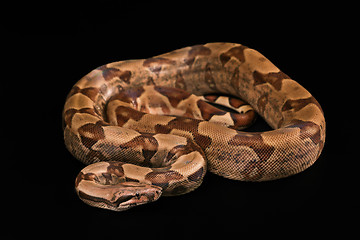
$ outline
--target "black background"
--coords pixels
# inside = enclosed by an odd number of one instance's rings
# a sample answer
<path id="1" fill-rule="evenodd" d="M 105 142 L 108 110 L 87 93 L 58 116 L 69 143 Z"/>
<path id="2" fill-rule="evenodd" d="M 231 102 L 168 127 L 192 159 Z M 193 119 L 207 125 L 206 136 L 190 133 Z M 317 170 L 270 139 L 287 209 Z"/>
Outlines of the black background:
<path id="1" fill-rule="evenodd" d="M 4 148 L 10 166 L 3 169 L 11 175 L 2 181 L 8 183 L 10 196 L 3 196 L 6 202 L 4 212 L 7 208 L 16 210 L 5 215 L 8 225 L 20 228 L 5 228 L 2 233 L 11 237 L 17 234 L 63 236 L 84 236 L 92 237 L 105 236 L 124 237 L 129 234 L 133 237 L 155 237 L 166 236 L 187 238 L 203 236 L 242 237 L 249 233 L 254 237 L 263 234 L 270 236 L 295 236 L 319 233 L 349 233 L 353 228 L 351 218 L 356 216 L 357 209 L 353 202 L 356 193 L 355 188 L 349 188 L 352 175 L 342 178 L 353 168 L 350 141 L 355 134 L 341 98 L 347 101 L 350 97 L 340 83 L 346 80 L 338 78 L 339 58 L 336 54 L 342 46 L 334 39 L 344 31 L 335 27 L 339 13 L 333 8 L 295 4 L 264 5 L 259 3 L 247 7 L 243 2 L 235 5 L 225 1 L 214 3 L 169 2 L 166 7 L 157 2 L 137 3 L 106 1 L 97 1 L 77 5 L 61 2 L 10 6 L 13 18 L 7 19 L 3 48 L 6 64 L 3 68 L 4 123 L 2 128 L 3 136 L 10 136 L 10 145 Z M 322 154 L 315 164 L 304 172 L 288 178 L 264 183 L 249 183 L 230 180 L 208 173 L 202 185 L 194 192 L 178 197 L 162 197 L 156 202 L 131 209 L 125 212 L 113 212 L 90 207 L 80 201 L 74 190 L 74 178 L 84 166 L 70 155 L 64 146 L 61 122 L 61 114 L 66 95 L 76 81 L 96 67 L 111 62 L 129 59 L 146 58 L 183 47 L 217 41 L 242 43 L 261 52 L 277 66 L 311 92 L 323 107 L 327 123 L 327 140 Z M 263 128 L 261 120 L 255 127 Z"/>

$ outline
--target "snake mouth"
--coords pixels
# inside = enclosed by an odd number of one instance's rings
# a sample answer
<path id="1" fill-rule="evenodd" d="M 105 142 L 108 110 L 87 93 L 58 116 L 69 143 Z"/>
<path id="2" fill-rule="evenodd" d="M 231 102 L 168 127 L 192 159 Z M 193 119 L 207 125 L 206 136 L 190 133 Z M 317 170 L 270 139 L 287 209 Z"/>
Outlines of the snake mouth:
<path id="1" fill-rule="evenodd" d="M 116 211 L 123 211 L 133 207 L 155 201 L 161 196 L 162 192 L 162 188 L 154 185 L 134 182 L 124 182 L 112 185 L 107 185 L 97 184 L 93 182 L 92 184 L 87 184 L 85 188 L 79 188 L 78 193 L 79 197 L 85 202 L 92 206 L 104 208 Z"/>
<path id="2" fill-rule="evenodd" d="M 140 187 L 142 188 L 136 187 L 132 190 L 133 189 L 127 189 L 130 191 L 123 192 L 119 192 L 119 196 L 115 202 L 114 202 L 113 206 L 116 206 L 116 210 L 119 211 L 125 210 L 135 206 L 137 206 L 151 202 L 156 201 L 160 196 L 162 192 L 162 188 L 155 186 L 146 184 L 146 186 L 144 185 Z"/>

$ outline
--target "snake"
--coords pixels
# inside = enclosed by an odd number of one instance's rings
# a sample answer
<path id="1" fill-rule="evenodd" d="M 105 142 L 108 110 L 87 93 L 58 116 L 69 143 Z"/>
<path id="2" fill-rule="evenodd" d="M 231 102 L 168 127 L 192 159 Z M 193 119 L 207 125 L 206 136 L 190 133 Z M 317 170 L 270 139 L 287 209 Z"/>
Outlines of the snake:
<path id="1" fill-rule="evenodd" d="M 200 186 L 207 171 L 229 179 L 244 181 L 267 181 L 287 177 L 303 171 L 315 163 L 320 155 L 325 144 L 325 119 L 323 111 L 319 103 L 304 87 L 284 73 L 258 51 L 238 43 L 216 42 L 186 47 L 163 54 L 145 59 L 124 60 L 103 65 L 93 70 L 78 81 L 71 89 L 66 98 L 63 114 L 64 143 L 66 147 L 74 157 L 87 165 L 77 176 L 75 182 L 75 190 L 80 199 L 91 206 L 117 211 L 123 211 L 147 203 L 155 201 L 161 196 L 174 196 L 184 194 L 192 191 Z M 253 122 L 256 114 L 262 117 L 273 130 L 263 132 L 247 132 L 242 130 Z M 217 108 L 214 103 L 225 105 L 238 111 Z"/>

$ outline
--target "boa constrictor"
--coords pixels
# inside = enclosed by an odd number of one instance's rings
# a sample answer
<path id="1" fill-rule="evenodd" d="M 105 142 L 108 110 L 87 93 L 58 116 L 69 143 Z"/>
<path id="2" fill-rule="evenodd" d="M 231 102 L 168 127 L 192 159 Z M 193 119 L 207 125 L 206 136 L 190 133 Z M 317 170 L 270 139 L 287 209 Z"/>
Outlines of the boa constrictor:
<path id="1" fill-rule="evenodd" d="M 156 200 L 162 195 L 169 196 L 183 194 L 193 190 L 200 185 L 207 170 L 227 178 L 248 181 L 262 181 L 278 179 L 298 173 L 312 165 L 319 156 L 323 148 L 325 140 L 325 121 L 323 112 L 319 104 L 308 91 L 281 71 L 258 51 L 236 43 L 210 43 L 185 48 L 147 59 L 121 61 L 104 65 L 92 71 L 76 83 L 68 95 L 63 111 L 64 137 L 67 149 L 78 159 L 86 164 L 91 164 L 83 169 L 76 178 L 75 188 L 80 198 L 90 205 L 118 211 Z M 261 115 L 274 130 L 265 132 L 243 132 L 238 130 L 252 122 L 252 110 L 247 106 L 238 114 L 218 111 L 187 91 L 199 95 L 214 94 L 231 95 L 245 100 Z"/>

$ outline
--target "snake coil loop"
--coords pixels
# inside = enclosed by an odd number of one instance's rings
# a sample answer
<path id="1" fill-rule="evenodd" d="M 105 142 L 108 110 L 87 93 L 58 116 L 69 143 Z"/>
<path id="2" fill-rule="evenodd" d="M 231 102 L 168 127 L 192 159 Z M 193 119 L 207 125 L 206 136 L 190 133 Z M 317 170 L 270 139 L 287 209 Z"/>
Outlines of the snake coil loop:
<path id="1" fill-rule="evenodd" d="M 63 112 L 65 145 L 74 157 L 89 165 L 81 171 L 76 179 L 75 187 L 80 198 L 89 205 L 120 211 L 158 199 L 162 195 L 179 195 L 193 190 L 200 185 L 207 170 L 227 178 L 248 181 L 263 181 L 283 178 L 300 172 L 312 165 L 319 156 L 323 148 L 325 140 L 325 121 L 323 112 L 319 104 L 308 91 L 281 71 L 265 57 L 257 51 L 236 43 L 210 43 L 185 48 L 147 59 L 121 61 L 104 65 L 92 71 L 76 83 L 68 95 Z M 252 123 L 256 111 L 275 130 L 264 132 L 243 132 L 238 130 Z M 205 99 L 223 104 L 227 101 L 229 106 L 238 110 L 238 114 L 222 111 L 206 103 Z M 208 94 L 228 95 L 244 99 L 250 106 L 233 98 L 218 98 L 214 96 L 196 97 Z"/>

